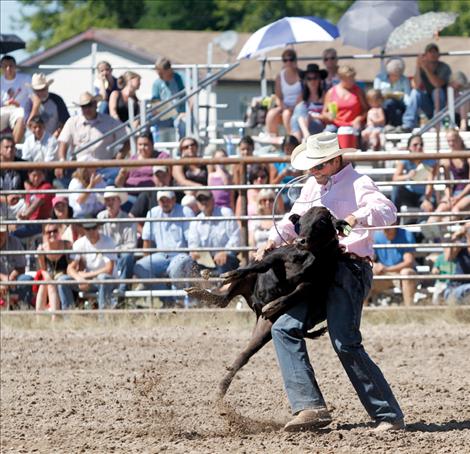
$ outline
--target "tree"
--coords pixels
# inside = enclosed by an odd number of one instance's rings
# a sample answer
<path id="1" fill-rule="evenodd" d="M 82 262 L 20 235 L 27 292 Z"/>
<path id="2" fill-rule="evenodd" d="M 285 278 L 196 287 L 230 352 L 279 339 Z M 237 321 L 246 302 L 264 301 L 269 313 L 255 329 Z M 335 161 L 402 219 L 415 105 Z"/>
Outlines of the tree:
<path id="1" fill-rule="evenodd" d="M 210 30 L 223 31 L 231 29 L 239 31 L 252 32 L 265 25 L 286 16 L 314 15 L 336 23 L 349 6 L 353 4 L 353 0 L 131 0 L 41 0 L 20 0 L 25 4 L 37 7 L 33 14 L 23 14 L 22 23 L 28 23 L 35 34 L 35 39 L 28 44 L 29 51 L 52 46 L 92 27 L 191 30 Z M 453 11 L 459 14 L 456 23 L 443 31 L 441 35 L 453 35 L 470 36 L 470 0 L 418 0 L 421 13 L 429 11 Z"/>

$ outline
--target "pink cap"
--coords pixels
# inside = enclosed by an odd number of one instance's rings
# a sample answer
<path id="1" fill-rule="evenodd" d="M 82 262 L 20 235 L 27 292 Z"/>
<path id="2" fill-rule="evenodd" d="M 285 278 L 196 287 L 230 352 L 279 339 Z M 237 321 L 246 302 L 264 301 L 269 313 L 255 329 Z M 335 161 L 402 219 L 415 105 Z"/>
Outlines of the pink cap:
<path id="1" fill-rule="evenodd" d="M 52 206 L 55 207 L 58 203 L 63 202 L 67 204 L 68 206 L 68 198 L 64 196 L 62 196 L 58 195 L 60 196 L 55 196 L 52 200 Z"/>

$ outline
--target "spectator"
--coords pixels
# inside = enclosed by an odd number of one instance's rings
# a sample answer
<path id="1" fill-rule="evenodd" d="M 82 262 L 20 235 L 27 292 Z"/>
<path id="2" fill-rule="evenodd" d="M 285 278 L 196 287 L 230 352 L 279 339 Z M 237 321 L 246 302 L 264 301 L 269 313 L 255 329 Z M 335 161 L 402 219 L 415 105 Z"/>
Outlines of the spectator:
<path id="1" fill-rule="evenodd" d="M 207 184 L 208 171 L 206 165 L 196 164 L 192 164 L 188 165 L 177 165 L 173 166 L 173 178 L 176 185 L 183 186 L 188 186 L 193 188 L 201 186 L 206 186 Z M 196 139 L 189 137 L 183 137 L 180 141 L 179 146 L 180 158 L 196 158 L 200 156 L 199 149 L 199 144 Z"/>
<path id="2" fill-rule="evenodd" d="M 57 225 L 61 239 L 68 241 L 72 244 L 81 236 L 84 234 L 80 224 L 67 222 L 68 220 L 73 218 L 73 208 L 69 205 L 67 196 L 57 195 L 52 200 L 52 204 L 53 210 L 51 218 L 54 219 L 62 220 L 65 222 Z"/>
<path id="3" fill-rule="evenodd" d="M 33 221 L 50 218 L 52 210 L 52 200 L 55 194 L 47 193 L 35 193 L 27 192 L 25 199 L 25 207 L 23 211 L 18 214 L 18 219 L 22 220 Z M 28 180 L 25 184 L 25 188 L 29 191 L 37 191 L 53 189 L 52 185 L 46 181 L 46 175 L 44 169 L 33 169 L 28 171 Z M 17 227 L 13 234 L 19 238 L 26 238 L 41 233 L 42 229 L 40 224 L 34 223 L 32 224 L 24 224 Z"/>
<path id="4" fill-rule="evenodd" d="M 254 185 L 264 185 L 269 184 L 269 170 L 268 166 L 261 164 L 254 164 L 251 168 L 249 176 L 249 184 Z M 258 195 L 261 189 L 255 188 L 250 188 L 246 190 L 247 214 L 248 216 L 252 216 L 257 213 L 258 201 Z M 236 215 L 239 216 L 241 215 L 242 207 L 242 198 L 238 197 L 236 205 Z M 281 209 L 284 210 L 284 206 L 281 197 L 279 200 Z"/>
<path id="5" fill-rule="evenodd" d="M 252 156 L 255 148 L 255 144 L 251 136 L 245 136 L 240 139 L 238 151 L 241 158 Z M 246 177 L 242 178 L 243 164 L 234 164 L 232 167 L 233 183 L 236 185 L 246 184 L 247 180 L 246 176 L 249 174 L 251 166 L 250 165 L 246 166 L 246 171 L 245 176 Z"/>
<path id="6" fill-rule="evenodd" d="M 258 202 L 257 209 L 257 215 L 270 216 L 270 219 L 260 219 L 250 220 L 248 224 L 249 245 L 256 248 L 257 251 L 269 238 L 269 232 L 273 225 L 273 219 L 272 217 L 275 198 L 275 192 L 271 189 L 263 189 L 258 193 L 257 202 Z M 277 214 L 282 214 L 277 205 L 275 212 Z"/>
<path id="7" fill-rule="evenodd" d="M 94 216 L 99 212 L 103 210 L 104 206 L 98 194 L 93 192 L 72 192 L 75 190 L 104 188 L 105 186 L 102 175 L 98 173 L 96 168 L 77 168 L 73 174 L 68 188 L 71 192 L 69 194 L 69 203 L 73 210 L 73 214 L 75 218 L 84 218 L 90 216 Z"/>
<path id="8" fill-rule="evenodd" d="M 323 100 L 324 96 L 323 85 L 323 81 L 327 75 L 326 70 L 320 70 L 317 64 L 309 64 L 304 74 L 303 81 L 302 101 L 296 105 L 293 114 L 291 121 L 291 129 L 292 133 L 300 142 L 310 135 L 322 132 L 325 126 L 320 119 L 323 108 Z"/>
<path id="9" fill-rule="evenodd" d="M 68 119 L 58 139 L 59 143 L 59 156 L 60 160 L 65 160 L 68 146 L 72 147 L 75 151 L 89 142 L 98 139 L 121 124 L 119 121 L 106 114 L 97 113 L 97 97 L 92 96 L 89 92 L 85 92 L 80 95 L 77 105 L 81 107 L 81 114 L 72 117 Z M 117 153 L 107 149 L 108 145 L 123 137 L 125 133 L 124 127 L 109 135 L 83 151 L 78 153 L 77 160 L 89 160 L 89 158 L 102 159 L 107 159 L 120 158 L 126 155 L 127 150 L 122 150 Z"/>
<path id="10" fill-rule="evenodd" d="M 447 303 L 454 304 L 470 304 L 470 280 L 450 280 L 449 284 L 444 293 L 444 297 Z M 453 247 L 448 249 L 446 259 L 455 263 L 455 274 L 470 276 L 470 246 L 466 247 Z M 468 222 L 454 235 L 454 239 L 463 238 L 466 243 L 470 245 L 470 223 Z"/>
<path id="11" fill-rule="evenodd" d="M 159 57 L 154 65 L 159 78 L 154 81 L 152 88 L 152 100 L 159 101 L 164 101 L 185 89 L 184 83 L 182 77 L 177 73 L 173 71 L 170 60 L 164 57 Z M 174 140 L 173 132 L 175 127 L 178 131 L 180 137 L 185 136 L 185 125 L 184 121 L 185 115 L 185 103 L 181 103 L 175 107 L 176 111 L 173 116 L 162 118 L 156 121 L 156 125 L 161 140 Z M 167 104 L 165 108 L 170 107 Z M 181 96 L 183 98 L 184 92 Z"/>
<path id="12" fill-rule="evenodd" d="M 69 113 L 64 101 L 59 95 L 49 92 L 49 86 L 53 83 L 53 79 L 47 80 L 45 73 L 33 73 L 31 87 L 33 92 L 26 102 L 25 111 L 25 117 L 28 126 L 33 117 L 41 116 L 44 122 L 45 130 L 56 139 L 58 137 L 65 123 L 70 117 Z"/>
<path id="13" fill-rule="evenodd" d="M 139 187 L 151 187 L 155 186 L 154 177 L 152 166 L 142 166 L 129 168 L 125 167 L 121 167 L 115 181 L 115 185 L 118 187 L 130 187 L 134 188 Z M 170 157 L 168 153 L 164 151 L 154 151 L 154 146 L 152 136 L 149 132 L 145 132 L 137 136 L 137 154 L 131 157 L 131 160 L 140 160 L 156 158 L 159 159 L 164 159 Z"/>
<path id="14" fill-rule="evenodd" d="M 439 49 L 436 44 L 432 43 L 427 45 L 423 55 L 419 55 L 417 59 L 416 68 L 414 79 L 415 88 L 411 91 L 409 102 L 403 115 L 403 125 L 397 128 L 396 132 L 409 132 L 419 124 L 419 118 L 418 114 L 420 109 L 424 112 L 428 119 L 432 118 L 435 110 L 439 110 L 445 107 L 446 101 L 446 88 L 449 82 L 451 71 L 450 67 L 445 63 L 439 61 Z M 435 91 L 439 100 L 439 104 L 435 106 L 434 95 Z"/>
<path id="15" fill-rule="evenodd" d="M 335 85 L 339 83 L 340 79 L 338 75 L 338 68 L 339 70 L 337 52 L 335 48 L 328 48 L 323 51 L 322 56 L 325 67 L 328 74 L 324 82 L 324 91 L 326 92 Z"/>
<path id="16" fill-rule="evenodd" d="M 138 196 L 136 201 L 133 205 L 129 214 L 131 217 L 144 218 L 151 209 L 158 205 L 156 194 L 156 192 L 150 191 L 142 191 Z M 153 166 L 153 181 L 155 187 L 167 187 L 171 185 L 171 175 L 168 166 Z M 137 225 L 138 233 L 141 234 L 142 232 L 143 223 L 139 222 Z"/>
<path id="17" fill-rule="evenodd" d="M 181 201 L 181 205 L 184 207 L 189 207 L 192 211 L 194 216 L 197 216 L 200 212 L 200 210 L 195 196 L 191 194 L 188 194 L 183 197 Z"/>
<path id="18" fill-rule="evenodd" d="M 282 123 L 287 134 L 291 134 L 291 119 L 293 112 L 295 106 L 300 102 L 302 93 L 302 87 L 300 73 L 297 64 L 297 53 L 292 49 L 286 49 L 282 54 L 283 67 L 275 80 L 275 90 L 276 106 L 271 108 L 267 113 L 266 122 L 266 129 L 269 134 L 274 135 L 278 135 L 278 126 Z"/>
<path id="19" fill-rule="evenodd" d="M 433 211 L 435 204 L 434 189 L 432 184 L 427 185 L 421 185 L 393 186 L 391 199 L 399 211 L 402 205 L 419 208 L 424 211 L 429 212 Z M 425 180 L 432 180 L 436 178 L 438 170 L 437 162 L 434 160 L 426 160 L 423 154 L 423 159 L 413 160 L 403 160 L 398 162 L 396 166 L 392 181 L 405 181 L 412 180 L 416 181 Z M 418 152 L 423 153 L 423 140 L 420 135 L 413 135 L 408 139 L 407 148 L 410 152 Z"/>
<path id="20" fill-rule="evenodd" d="M 125 251 L 136 247 L 137 239 L 137 229 L 134 223 L 119 223 L 109 220 L 108 222 L 101 224 L 100 232 L 106 236 L 112 239 L 116 246 L 116 251 L 118 251 L 117 266 L 117 273 L 120 279 L 128 279 L 132 278 L 134 261 L 134 253 Z M 107 209 L 97 214 L 97 219 L 125 219 L 129 218 L 128 214 L 121 209 L 121 205 L 125 204 L 127 200 L 127 194 L 125 193 L 116 191 L 114 187 L 108 186 L 104 195 L 104 201 Z M 118 289 L 120 297 L 124 296 L 127 287 L 127 283 L 120 283 Z"/>
<path id="21" fill-rule="evenodd" d="M 456 263 L 452 260 L 448 260 L 451 254 L 450 248 L 446 247 L 443 252 L 435 257 L 431 272 L 435 275 L 451 275 L 455 274 Z M 436 279 L 433 292 L 432 301 L 433 304 L 439 304 L 442 300 L 443 294 L 444 292 L 451 282 L 450 279 Z"/>
<path id="22" fill-rule="evenodd" d="M 112 68 L 110 64 L 106 61 L 100 61 L 97 66 L 98 77 L 94 87 L 95 90 L 94 95 L 96 96 L 100 95 L 101 101 L 98 106 L 98 111 L 103 114 L 109 114 L 109 98 L 112 92 L 120 89 L 118 85 L 118 80 L 112 74 Z"/>
<path id="23" fill-rule="evenodd" d="M 37 162 L 49 162 L 57 160 L 57 156 L 58 144 L 56 138 L 48 133 L 45 129 L 44 121 L 41 116 L 38 115 L 31 118 L 29 122 L 29 127 L 32 133 L 26 139 L 22 148 L 22 158 L 28 161 Z M 48 170 L 46 173 L 46 177 L 47 181 L 52 182 L 53 178 L 53 171 Z"/>
<path id="24" fill-rule="evenodd" d="M 394 275 L 408 276 L 416 274 L 414 252 L 412 248 L 377 248 L 375 251 L 376 256 L 373 266 L 373 272 L 375 276 Z M 400 228 L 392 228 L 377 232 L 374 236 L 374 244 L 379 245 L 404 244 L 412 244 L 416 242 L 413 233 Z M 403 295 L 403 302 L 405 306 L 411 306 L 414 301 L 414 296 L 416 289 L 416 280 L 401 280 L 401 287 Z M 393 288 L 393 280 L 374 280 L 369 297 L 373 298 L 388 289 Z"/>
<path id="25" fill-rule="evenodd" d="M 110 115 L 117 120 L 124 123 L 129 120 L 129 100 L 133 101 L 134 116 L 139 115 L 140 110 L 139 101 L 136 94 L 137 90 L 139 90 L 141 81 L 141 76 L 133 71 L 126 71 L 123 76 L 124 86 L 121 90 L 114 90 L 109 97 L 109 107 Z"/>
<path id="26" fill-rule="evenodd" d="M 179 217 L 192 217 L 193 213 L 190 208 L 182 206 L 176 203 L 176 194 L 172 191 L 157 191 L 158 206 L 150 210 L 146 216 L 149 220 L 145 222 L 142 234 L 144 248 L 156 247 L 158 249 L 173 249 L 186 248 L 189 222 L 174 221 L 170 218 Z M 137 261 L 134 267 L 134 274 L 138 279 L 168 277 L 172 279 L 185 277 L 186 271 L 191 260 L 187 253 L 169 252 L 157 252 L 149 254 L 145 253 L 145 257 Z M 169 288 L 164 284 L 151 284 L 146 286 L 156 290 Z M 169 218 L 162 222 L 152 222 L 150 218 Z M 165 306 L 171 305 L 172 299 L 162 298 Z M 183 284 L 173 284 L 173 289 L 182 288 Z"/>
<path id="27" fill-rule="evenodd" d="M 295 169 L 291 166 L 289 162 L 279 162 L 269 164 L 269 180 L 271 184 L 287 184 L 295 178 L 301 175 L 303 173 Z M 292 152 L 299 144 L 299 142 L 296 137 L 291 135 L 292 136 L 285 136 L 282 145 L 282 156 L 291 156 Z M 292 206 L 292 205 L 295 200 L 291 200 L 290 197 L 295 198 L 300 194 L 300 188 L 292 188 L 289 190 L 284 190 L 282 196 L 284 206 L 285 210 Z"/>
<path id="28" fill-rule="evenodd" d="M 404 75 L 405 65 L 404 61 L 399 57 L 393 57 L 387 61 L 384 72 L 379 73 L 374 80 L 373 88 L 381 91 L 385 99 L 383 106 L 385 112 L 386 124 L 391 126 L 388 130 L 393 131 L 392 127 L 396 127 L 402 124 L 402 117 L 408 103 L 411 91 L 410 80 Z"/>
<path id="29" fill-rule="evenodd" d="M 223 186 L 232 185 L 232 177 L 224 164 L 208 164 L 208 186 Z M 222 190 L 212 190 L 212 194 L 214 198 L 215 206 L 222 207 L 232 208 L 234 203 L 233 202 L 232 191 L 228 189 L 226 190 L 220 189 Z M 226 158 L 228 153 L 223 149 L 216 149 L 211 156 L 215 159 Z"/>
<path id="30" fill-rule="evenodd" d="M 385 124 L 385 113 L 383 107 L 383 102 L 384 100 L 381 91 L 377 89 L 370 89 L 366 95 L 366 99 L 370 108 L 367 113 L 366 122 L 366 127 L 361 134 L 362 139 L 365 143 L 363 144 L 366 149 L 372 148 L 373 150 L 377 151 L 381 149 L 381 135 L 383 132 Z"/>
<path id="31" fill-rule="evenodd" d="M 0 219 L 0 282 L 11 281 L 18 281 L 19 285 L 15 286 L 0 285 L 0 299 L 5 305 L 5 298 L 10 297 L 10 302 L 15 299 L 11 295 L 16 295 L 24 303 L 28 305 L 32 305 L 32 287 L 29 285 L 21 285 L 21 282 L 27 281 L 31 281 L 33 278 L 25 273 L 26 261 L 26 256 L 9 254 L 10 251 L 22 251 L 23 247 L 19 239 L 9 233 L 8 228 L 3 219 Z"/>
<path id="32" fill-rule="evenodd" d="M 229 217 L 233 216 L 233 211 L 229 208 L 224 206 L 220 207 L 216 206 L 212 192 L 205 190 L 196 191 L 196 199 L 201 212 L 197 216 L 202 221 L 191 221 L 188 236 L 188 246 L 190 249 L 209 248 L 221 248 L 222 250 L 210 253 L 212 263 L 203 262 L 202 260 L 206 254 L 199 251 L 194 251 L 190 253 L 191 258 L 196 262 L 191 266 L 191 270 L 212 269 L 216 276 L 237 268 L 239 265 L 239 261 L 236 257 L 237 253 L 233 251 L 225 251 L 224 248 L 232 248 L 240 246 L 240 230 L 238 224 L 235 220 L 214 221 L 212 220 L 202 220 L 208 217 Z"/>
<path id="33" fill-rule="evenodd" d="M 25 114 L 24 110 L 30 91 L 28 84 L 31 79 L 28 75 L 17 72 L 16 61 L 11 55 L 5 55 L 0 59 L 0 63 L 2 74 L 0 77 L 0 132 L 4 132 L 7 128 L 11 129 L 13 138 L 16 143 L 22 142 L 25 130 L 24 120 Z"/>
<path id="34" fill-rule="evenodd" d="M 363 92 L 356 83 L 355 77 L 357 72 L 350 66 L 341 66 L 338 71 L 340 82 L 332 87 L 326 94 L 324 102 L 324 106 L 322 114 L 320 118 L 323 122 L 327 123 L 326 130 L 336 132 L 339 127 L 344 126 L 351 126 L 358 132 L 362 128 L 368 108 Z"/>
<path id="35" fill-rule="evenodd" d="M 441 199 L 439 204 L 435 210 L 436 212 L 449 211 L 456 213 L 470 209 L 470 183 L 457 183 L 451 184 L 445 186 L 445 197 Z M 449 155 L 449 159 L 443 159 L 440 164 L 444 169 L 444 178 L 447 180 L 451 179 L 458 180 L 470 179 L 470 159 L 460 158 L 453 158 Z M 466 148 L 462 138 L 457 130 L 449 130 L 446 135 L 447 140 L 451 152 L 456 151 L 462 151 Z M 429 223 L 443 220 L 443 217 L 430 217 L 428 221 Z"/>
<path id="36" fill-rule="evenodd" d="M 23 170 L 6 169 L 0 166 L 0 189 L 4 191 L 19 190 L 24 190 L 24 183 L 27 178 L 27 172 Z M 24 159 L 18 158 L 16 155 L 15 141 L 11 135 L 2 135 L 0 138 L 0 163 L 19 162 L 25 162 Z"/>
<path id="37" fill-rule="evenodd" d="M 57 280 L 61 276 L 66 274 L 69 261 L 69 256 L 65 253 L 59 254 L 55 252 L 50 254 L 39 254 L 38 259 L 39 269 L 35 276 L 39 280 Z M 59 224 L 43 224 L 43 241 L 38 247 L 38 251 L 48 251 L 67 250 L 72 248 L 72 243 L 61 238 Z M 36 311 L 40 311 L 48 309 L 52 311 L 56 311 L 60 309 L 60 301 L 56 284 L 43 284 L 38 287 L 36 298 Z"/>
<path id="38" fill-rule="evenodd" d="M 116 246 L 111 238 L 100 233 L 98 223 L 93 219 L 87 219 L 82 224 L 85 234 L 73 243 L 73 251 L 75 254 L 72 261 L 67 268 L 67 274 L 59 277 L 60 281 L 104 280 L 116 278 L 116 264 L 117 258 L 116 253 L 100 252 L 105 249 L 116 249 Z M 104 283 L 98 284 L 75 284 L 69 285 L 65 283 L 57 285 L 62 309 L 65 310 L 72 309 L 75 305 L 75 301 L 73 291 L 91 292 L 98 291 L 98 307 L 100 310 L 113 307 L 112 298 L 112 292 L 115 285 Z"/>
<path id="39" fill-rule="evenodd" d="M 453 87 L 455 91 L 455 96 L 458 97 L 469 91 L 470 87 L 467 77 L 462 71 L 457 71 L 454 73 L 452 73 L 450 80 L 449 85 Z M 459 108 L 456 120 L 459 125 L 459 131 L 468 131 L 468 117 L 470 110 L 470 101 L 467 101 Z"/>

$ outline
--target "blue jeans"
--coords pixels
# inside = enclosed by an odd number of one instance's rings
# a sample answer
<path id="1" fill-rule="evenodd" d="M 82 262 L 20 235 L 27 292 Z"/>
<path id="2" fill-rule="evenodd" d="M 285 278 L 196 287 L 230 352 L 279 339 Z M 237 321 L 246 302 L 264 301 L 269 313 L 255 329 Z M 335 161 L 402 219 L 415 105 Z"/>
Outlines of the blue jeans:
<path id="1" fill-rule="evenodd" d="M 24 224 L 26 225 L 22 225 L 18 226 L 16 230 L 12 232 L 12 235 L 16 236 L 18 238 L 27 238 L 36 235 L 40 234 L 42 231 L 42 226 L 39 224 Z"/>
<path id="2" fill-rule="evenodd" d="M 362 302 L 369 292 L 372 280 L 372 270 L 369 264 L 359 261 L 339 262 L 334 284 L 328 293 L 327 314 L 328 330 L 333 347 L 341 362 L 364 407 L 372 419 L 379 421 L 394 421 L 404 416 L 389 386 L 380 370 L 364 350 L 360 329 Z M 315 378 L 314 372 L 310 362 L 303 333 L 313 327 L 309 315 L 309 306 L 313 301 L 305 301 L 299 303 L 277 319 L 272 328 L 272 336 L 287 395 L 294 415 L 304 409 L 324 406 L 325 402 Z"/>
<path id="3" fill-rule="evenodd" d="M 469 282 L 458 285 L 451 285 L 445 289 L 444 295 L 444 299 L 449 302 L 454 302 L 458 304 L 470 304 L 470 282 Z"/>
<path id="4" fill-rule="evenodd" d="M 17 277 L 18 286 L 17 284 L 16 288 L 10 293 L 16 293 L 21 301 L 28 304 L 32 307 L 35 307 L 32 299 L 32 285 L 21 285 L 21 282 L 32 281 L 33 277 L 27 274 L 22 274 Z"/>
<path id="5" fill-rule="evenodd" d="M 98 305 L 99 309 L 112 308 L 113 304 L 111 299 L 113 290 L 115 288 L 115 284 L 101 284 L 97 285 L 90 285 L 90 292 L 98 291 Z M 58 291 L 62 310 L 66 310 L 74 308 L 75 304 L 75 299 L 73 294 L 73 290 L 78 291 L 78 285 L 58 284 Z M 113 278 L 111 275 L 105 274 L 99 274 L 96 279 L 104 280 Z M 65 281 L 73 281 L 74 279 L 68 275 L 61 275 L 58 280 Z"/>
<path id="6" fill-rule="evenodd" d="M 432 95 L 425 91 L 413 89 L 410 94 L 409 101 L 403 116 L 403 127 L 412 129 L 418 126 L 419 122 L 419 110 L 421 109 L 430 120 L 433 116 L 434 110 L 434 103 Z M 446 94 L 444 89 L 439 89 L 440 108 L 442 109 L 446 104 Z"/>
<path id="7" fill-rule="evenodd" d="M 194 261 L 187 275 L 191 275 L 193 270 L 198 269 L 202 270 L 203 269 L 209 269 L 214 276 L 218 276 L 229 271 L 231 271 L 238 268 L 240 264 L 239 260 L 237 258 L 235 253 L 229 252 L 227 256 L 227 262 L 223 265 L 218 265 L 214 268 L 207 268 L 203 266 L 199 265 Z"/>
<path id="8" fill-rule="evenodd" d="M 182 278 L 187 276 L 187 269 L 191 266 L 192 260 L 188 254 L 184 254 L 182 253 L 171 256 L 163 253 L 154 253 L 144 257 L 136 262 L 134 266 L 134 275 L 138 278 L 160 278 L 164 277 L 175 278 Z M 167 283 L 156 283 L 154 284 L 147 284 L 147 287 L 153 290 L 169 289 Z M 187 285 L 183 283 L 176 283 L 172 285 L 173 289 L 183 288 Z"/>
<path id="9" fill-rule="evenodd" d="M 385 112 L 386 120 L 386 124 L 394 126 L 401 126 L 402 122 L 403 115 L 406 109 L 405 103 L 401 100 L 393 99 L 394 98 L 389 98 L 384 100 L 383 108 Z"/>
<path id="10" fill-rule="evenodd" d="M 120 279 L 128 279 L 132 278 L 133 274 L 134 260 L 134 253 L 120 253 L 117 262 L 117 266 L 118 274 Z M 124 283 L 119 283 L 119 291 L 126 291 L 128 285 Z"/>

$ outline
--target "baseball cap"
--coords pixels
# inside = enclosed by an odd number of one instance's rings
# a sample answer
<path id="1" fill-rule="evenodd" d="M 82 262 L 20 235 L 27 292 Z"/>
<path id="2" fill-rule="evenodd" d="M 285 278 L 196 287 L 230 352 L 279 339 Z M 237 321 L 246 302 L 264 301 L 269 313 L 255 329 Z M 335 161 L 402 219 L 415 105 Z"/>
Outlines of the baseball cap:
<path id="1" fill-rule="evenodd" d="M 201 191 L 197 191 L 195 195 L 196 199 L 196 200 L 200 201 L 202 199 L 209 199 L 213 197 L 212 194 L 212 192 L 208 190 L 199 190 Z"/>
<path id="2" fill-rule="evenodd" d="M 58 195 L 60 196 L 55 196 L 52 200 L 52 205 L 54 208 L 57 204 L 62 202 L 68 205 L 68 198 L 64 196 L 62 196 Z"/>
<path id="3" fill-rule="evenodd" d="M 157 201 L 158 201 L 162 198 L 167 197 L 165 198 L 171 199 L 175 198 L 175 193 L 172 191 L 158 191 L 157 194 Z"/>
<path id="4" fill-rule="evenodd" d="M 167 166 L 159 165 L 155 165 L 157 166 L 153 166 L 152 171 L 153 169 L 153 174 L 154 174 L 160 171 L 166 173 L 168 172 L 168 168 Z"/>

